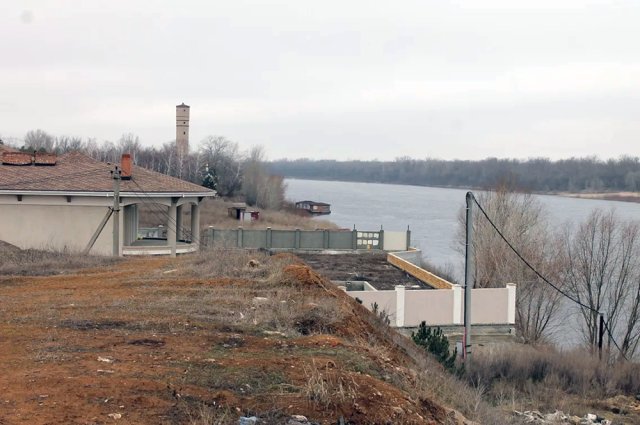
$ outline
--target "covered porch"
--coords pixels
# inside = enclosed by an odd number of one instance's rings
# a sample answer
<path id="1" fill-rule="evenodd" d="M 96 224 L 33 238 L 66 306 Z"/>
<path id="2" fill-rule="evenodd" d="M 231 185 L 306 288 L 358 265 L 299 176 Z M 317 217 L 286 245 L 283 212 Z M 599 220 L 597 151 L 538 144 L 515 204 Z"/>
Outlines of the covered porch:
<path id="1" fill-rule="evenodd" d="M 132 198 L 122 197 L 122 220 L 123 224 L 121 254 L 125 256 L 142 255 L 169 255 L 174 257 L 178 254 L 182 254 L 199 251 L 200 245 L 200 203 L 203 198 L 194 196 L 170 197 L 147 197 L 143 198 L 137 197 Z M 140 227 L 141 214 L 151 214 L 158 226 L 152 227 Z M 183 219 L 186 214 L 188 220 Z"/>

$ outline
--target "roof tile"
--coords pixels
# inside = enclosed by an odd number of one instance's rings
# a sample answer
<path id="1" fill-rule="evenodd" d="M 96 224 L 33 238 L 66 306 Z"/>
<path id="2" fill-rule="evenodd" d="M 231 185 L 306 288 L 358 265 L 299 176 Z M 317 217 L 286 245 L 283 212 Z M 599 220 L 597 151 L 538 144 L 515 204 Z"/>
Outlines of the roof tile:
<path id="1" fill-rule="evenodd" d="M 112 174 L 113 164 L 106 163 L 95 160 L 86 155 L 79 152 L 71 152 L 58 157 L 55 166 L 24 166 L 0 165 L 0 192 L 9 190 L 79 192 L 113 192 Z M 137 166 L 133 166 L 132 173 L 132 180 L 121 180 L 120 191 L 125 192 L 172 193 L 203 193 L 210 192 L 213 196 L 215 192 L 207 188 L 173 177 L 169 176 Z"/>

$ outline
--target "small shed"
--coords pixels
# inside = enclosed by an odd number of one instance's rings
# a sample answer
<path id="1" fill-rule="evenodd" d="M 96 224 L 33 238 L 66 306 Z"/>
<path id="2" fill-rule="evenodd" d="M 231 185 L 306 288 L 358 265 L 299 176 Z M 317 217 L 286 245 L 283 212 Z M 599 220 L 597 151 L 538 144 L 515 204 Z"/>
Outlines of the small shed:
<path id="1" fill-rule="evenodd" d="M 331 212 L 330 204 L 321 202 L 311 201 L 300 201 L 295 203 L 296 209 L 304 210 L 310 214 L 317 215 L 330 214 Z"/>
<path id="2" fill-rule="evenodd" d="M 237 220 L 242 220 L 242 219 L 247 208 L 247 205 L 244 203 L 234 203 L 232 206 L 227 209 L 228 211 L 228 216 L 233 218 Z"/>

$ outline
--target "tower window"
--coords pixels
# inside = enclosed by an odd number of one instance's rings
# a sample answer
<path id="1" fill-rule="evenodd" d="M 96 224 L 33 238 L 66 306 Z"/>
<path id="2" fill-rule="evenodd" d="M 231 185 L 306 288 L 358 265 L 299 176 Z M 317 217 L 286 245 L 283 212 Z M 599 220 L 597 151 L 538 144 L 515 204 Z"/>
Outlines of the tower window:
<path id="1" fill-rule="evenodd" d="M 186 132 L 183 132 L 183 135 L 186 135 Z"/>

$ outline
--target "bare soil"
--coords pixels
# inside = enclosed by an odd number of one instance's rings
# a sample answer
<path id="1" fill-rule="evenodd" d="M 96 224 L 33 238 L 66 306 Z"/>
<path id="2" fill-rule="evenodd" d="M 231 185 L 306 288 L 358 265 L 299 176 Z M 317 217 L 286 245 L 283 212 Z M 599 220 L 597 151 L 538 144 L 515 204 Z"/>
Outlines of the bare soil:
<path id="1" fill-rule="evenodd" d="M 423 389 L 416 360 L 393 342 L 389 329 L 378 324 L 367 311 L 318 274 L 289 256 L 257 257 L 245 263 L 246 257 L 225 258 L 225 252 L 214 252 L 206 255 L 177 258 L 138 258 L 62 276 L 0 276 L 0 424 L 236 424 L 240 415 L 256 415 L 265 423 L 285 423 L 290 414 L 303 414 L 316 423 L 335 424 L 342 418 L 350 424 L 425 423 L 463 423 L 464 419 L 456 412 L 442 406 Z M 207 265 L 221 258 L 226 267 L 222 276 L 219 268 Z"/>
<path id="2" fill-rule="evenodd" d="M 366 281 L 379 290 L 393 290 L 396 285 L 415 286 L 425 289 L 431 289 L 428 285 L 390 264 L 386 261 L 387 253 L 376 253 L 346 254 L 297 254 L 305 263 L 322 275 L 333 281 Z"/>

